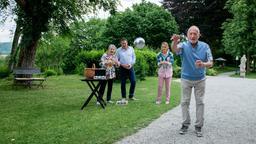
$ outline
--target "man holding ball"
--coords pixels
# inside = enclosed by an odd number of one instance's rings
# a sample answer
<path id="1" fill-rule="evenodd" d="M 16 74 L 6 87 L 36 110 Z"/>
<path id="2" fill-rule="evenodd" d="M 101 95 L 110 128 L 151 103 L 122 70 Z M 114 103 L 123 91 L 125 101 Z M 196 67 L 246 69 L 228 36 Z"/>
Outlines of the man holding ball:
<path id="1" fill-rule="evenodd" d="M 206 69 L 206 67 L 212 67 L 213 63 L 213 59 L 211 51 L 208 44 L 204 42 L 198 40 L 200 36 L 200 29 L 196 26 L 192 26 L 187 30 L 187 35 L 188 41 L 180 42 L 181 36 L 174 34 L 171 38 L 172 42 L 172 51 L 177 54 L 181 56 L 182 64 L 181 78 L 182 96 L 181 100 L 182 116 L 182 126 L 179 132 L 181 135 L 186 133 L 191 122 L 189 110 L 192 88 L 194 88 L 194 92 L 196 103 L 196 113 L 195 132 L 198 137 L 203 137 L 202 129 L 204 122 L 204 103 L 203 101 L 205 93 Z"/>

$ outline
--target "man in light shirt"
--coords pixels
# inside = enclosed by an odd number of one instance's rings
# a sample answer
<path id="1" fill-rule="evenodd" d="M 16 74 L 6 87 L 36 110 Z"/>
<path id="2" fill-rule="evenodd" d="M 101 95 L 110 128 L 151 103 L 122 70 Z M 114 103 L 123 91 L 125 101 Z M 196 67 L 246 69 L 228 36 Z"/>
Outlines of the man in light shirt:
<path id="1" fill-rule="evenodd" d="M 136 82 L 134 67 L 135 62 L 136 58 L 135 53 L 133 47 L 129 46 L 128 47 L 128 43 L 127 39 L 123 38 L 120 41 L 121 47 L 117 49 L 117 52 L 116 52 L 118 60 L 120 63 L 120 71 L 121 87 L 122 101 L 126 101 L 126 79 L 129 78 L 130 82 L 129 99 L 132 100 L 137 100 L 134 98 L 134 94 Z"/>
<path id="2" fill-rule="evenodd" d="M 198 40 L 200 36 L 200 29 L 196 26 L 191 26 L 188 30 L 187 34 L 188 40 L 184 42 L 180 42 L 180 36 L 175 34 L 170 38 L 173 40 L 172 49 L 176 54 L 181 56 L 182 64 L 181 78 L 182 94 L 181 104 L 183 121 L 182 122 L 182 126 L 179 132 L 181 134 L 185 134 L 191 122 L 189 110 L 192 88 L 194 88 L 194 92 L 196 103 L 196 113 L 195 132 L 198 137 L 202 137 L 203 135 L 201 130 L 203 126 L 204 122 L 204 101 L 203 101 L 205 93 L 206 67 L 210 68 L 213 64 L 213 57 L 209 45 L 204 42 Z"/>

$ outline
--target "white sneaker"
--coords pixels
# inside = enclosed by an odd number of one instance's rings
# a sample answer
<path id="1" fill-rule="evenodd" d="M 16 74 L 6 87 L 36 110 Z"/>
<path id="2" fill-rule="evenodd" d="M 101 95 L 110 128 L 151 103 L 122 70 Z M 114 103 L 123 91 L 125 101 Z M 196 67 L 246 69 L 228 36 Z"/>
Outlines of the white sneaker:
<path id="1" fill-rule="evenodd" d="M 169 100 L 168 102 L 167 100 L 165 104 L 169 104 Z"/>
<path id="2" fill-rule="evenodd" d="M 158 105 L 162 103 L 160 101 L 156 101 L 157 106 Z"/>
<path id="3" fill-rule="evenodd" d="M 108 101 L 106 102 L 112 104 L 114 103 L 114 102 L 110 100 Z"/>
<path id="4" fill-rule="evenodd" d="M 116 102 L 116 104 L 121 105 L 127 105 L 128 103 L 128 101 L 124 98 L 122 98 L 122 99 Z"/>
<path id="5" fill-rule="evenodd" d="M 100 102 L 98 101 L 97 100 L 96 105 L 100 105 Z"/>
<path id="6" fill-rule="evenodd" d="M 126 102 L 127 101 L 126 98 L 122 98 L 121 100 L 122 102 Z"/>

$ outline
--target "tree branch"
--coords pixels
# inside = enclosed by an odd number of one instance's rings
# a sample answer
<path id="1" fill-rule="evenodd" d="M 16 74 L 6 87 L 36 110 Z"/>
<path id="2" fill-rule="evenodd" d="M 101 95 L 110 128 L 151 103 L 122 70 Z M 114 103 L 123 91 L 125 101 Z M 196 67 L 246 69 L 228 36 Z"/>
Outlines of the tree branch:
<path id="1" fill-rule="evenodd" d="M 24 11 L 27 3 L 26 0 L 15 0 L 18 5 L 19 5 Z"/>

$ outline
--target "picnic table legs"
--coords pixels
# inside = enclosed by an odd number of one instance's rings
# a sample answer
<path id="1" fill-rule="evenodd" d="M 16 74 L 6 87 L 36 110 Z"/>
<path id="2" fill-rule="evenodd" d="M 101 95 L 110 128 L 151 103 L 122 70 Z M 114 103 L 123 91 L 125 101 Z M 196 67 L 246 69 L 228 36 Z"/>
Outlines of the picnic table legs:
<path id="1" fill-rule="evenodd" d="M 106 103 L 104 101 L 102 97 L 103 97 L 103 93 L 102 95 L 98 90 L 101 85 L 102 82 L 100 80 L 96 86 L 95 85 L 92 81 L 86 81 L 92 91 L 92 92 L 85 102 L 81 108 L 81 111 L 86 105 L 87 107 L 87 105 L 93 96 L 95 96 L 99 102 L 102 108 L 105 109 L 105 107 Z"/>
<path id="2" fill-rule="evenodd" d="M 100 85 L 96 92 L 97 92 L 98 96 L 97 94 L 99 102 L 103 104 L 105 107 L 106 105 L 106 104 L 104 100 L 103 101 L 103 97 L 104 93 L 103 95 L 99 90 L 101 86 L 103 83 L 103 81 L 99 81 L 98 85 L 99 84 Z M 95 84 L 92 82 L 90 83 L 92 84 L 94 88 L 96 88 Z"/>

